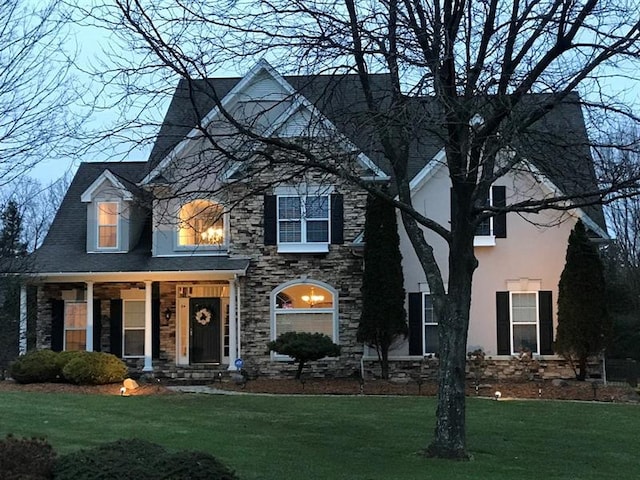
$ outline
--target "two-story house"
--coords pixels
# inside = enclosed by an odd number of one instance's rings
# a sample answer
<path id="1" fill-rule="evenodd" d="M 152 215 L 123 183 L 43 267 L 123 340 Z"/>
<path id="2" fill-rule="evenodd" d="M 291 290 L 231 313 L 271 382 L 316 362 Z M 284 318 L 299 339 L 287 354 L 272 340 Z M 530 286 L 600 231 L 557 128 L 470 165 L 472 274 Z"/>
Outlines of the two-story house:
<path id="1" fill-rule="evenodd" d="M 375 147 L 350 119 L 362 112 L 363 99 L 356 76 L 329 77 L 313 76 L 282 77 L 264 61 L 259 63 L 243 77 L 179 83 L 148 162 L 82 163 L 45 240 L 33 257 L 32 285 L 37 285 L 37 347 L 58 350 L 86 349 L 111 352 L 148 373 L 197 379 L 211 378 L 224 369 L 236 370 L 236 360 L 242 358 L 252 374 L 277 375 L 290 368 L 288 360 L 266 351 L 266 343 L 285 331 L 324 332 L 343 348 L 340 358 L 328 359 L 315 367 L 337 377 L 358 372 L 365 348 L 355 340 L 361 305 L 362 239 L 366 193 L 336 176 L 299 171 L 290 159 L 302 153 L 289 150 L 287 162 L 277 163 L 278 152 L 263 151 L 234 125 L 228 114 L 252 124 L 262 135 L 314 141 L 318 157 L 330 162 L 334 151 L 347 152 L 354 157 L 353 174 L 373 183 L 390 181 Z M 536 219 L 515 215 L 490 219 L 479 233 L 477 250 L 480 266 L 475 280 L 469 345 L 495 355 L 511 355 L 524 345 L 537 355 L 551 354 L 557 289 L 567 238 L 576 218 L 583 218 L 593 234 L 606 237 L 601 210 L 594 209 L 589 215 L 580 210 L 566 214 L 542 214 Z M 426 281 L 408 241 L 402 236 L 410 336 L 393 354 L 396 360 L 418 360 L 437 352 L 434 317 Z M 450 184 L 441 160 L 442 150 L 435 139 L 419 152 L 411 173 L 414 204 L 446 225 Z M 491 201 L 500 204 L 528 188 L 544 194 L 566 186 L 539 174 L 508 175 L 493 187 Z M 586 136 L 579 108 L 567 117 L 583 140 Z M 447 246 L 432 237 L 441 265 L 446 265 Z M 373 76 L 377 88 L 384 93 L 386 76 Z M 211 94 L 211 85 L 225 109 L 221 112 Z M 271 156 L 268 169 L 260 159 Z"/>

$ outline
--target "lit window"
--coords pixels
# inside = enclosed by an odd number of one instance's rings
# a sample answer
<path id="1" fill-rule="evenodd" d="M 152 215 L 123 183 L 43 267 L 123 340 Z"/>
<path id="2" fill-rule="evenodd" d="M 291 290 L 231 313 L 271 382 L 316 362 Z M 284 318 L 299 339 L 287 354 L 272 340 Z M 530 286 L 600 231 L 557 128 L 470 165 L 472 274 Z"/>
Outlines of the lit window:
<path id="1" fill-rule="evenodd" d="M 538 353 L 538 296 L 536 292 L 519 293 L 511 292 L 511 316 L 512 338 L 512 353 L 518 353 L 524 351 L 528 351 L 532 353 Z"/>
<path id="2" fill-rule="evenodd" d="M 337 318 L 335 307 L 336 298 L 329 289 L 313 284 L 305 283 L 291 285 L 275 291 L 272 297 L 273 301 L 274 322 L 272 335 L 274 339 L 281 334 L 292 331 L 315 333 L 322 333 L 330 337 L 335 343 L 337 339 L 337 330 L 336 326 Z"/>
<path id="3" fill-rule="evenodd" d="M 98 248 L 117 248 L 118 226 L 118 202 L 100 202 L 97 204 L 98 222 Z"/>
<path id="4" fill-rule="evenodd" d="M 137 357 L 144 356 L 145 332 L 145 302 L 138 300 L 125 300 L 123 303 L 123 326 L 124 330 L 123 335 L 123 356 L 128 357 Z"/>
<path id="5" fill-rule="evenodd" d="M 76 302 L 66 301 L 64 307 L 64 326 L 65 330 L 64 339 L 64 351 L 82 351 L 86 350 L 86 333 L 87 311 L 87 306 L 86 302 Z"/>
<path id="6" fill-rule="evenodd" d="M 195 200 L 184 205 L 180 210 L 179 216 L 178 243 L 179 246 L 219 246 L 225 244 L 225 232 L 222 206 L 216 203 L 205 200 Z"/>
<path id="7" fill-rule="evenodd" d="M 278 243 L 322 243 L 327 244 L 329 240 L 329 195 L 321 196 L 278 196 Z"/>

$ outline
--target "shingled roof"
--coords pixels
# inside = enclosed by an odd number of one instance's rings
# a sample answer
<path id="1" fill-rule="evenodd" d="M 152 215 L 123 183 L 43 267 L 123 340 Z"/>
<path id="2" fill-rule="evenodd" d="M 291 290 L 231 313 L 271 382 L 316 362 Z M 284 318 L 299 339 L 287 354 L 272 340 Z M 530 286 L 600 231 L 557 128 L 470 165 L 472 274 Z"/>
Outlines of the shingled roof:
<path id="1" fill-rule="evenodd" d="M 514 139 L 509 145 L 534 164 L 541 172 L 567 195 L 576 195 L 593 190 L 596 182 L 587 134 L 578 95 L 571 94 L 561 102 L 555 104 L 543 118 L 525 130 L 511 135 L 506 130 L 517 126 L 519 115 L 525 115 L 528 108 L 547 102 L 549 94 L 527 95 L 512 113 L 511 121 L 505 122 L 504 137 Z M 283 76 L 285 80 L 329 119 L 338 129 L 387 174 L 393 175 L 373 127 L 358 75 L 317 75 L 313 76 Z M 242 78 L 215 78 L 199 80 L 180 80 L 149 159 L 149 170 L 153 169 L 215 106 L 215 97 L 222 99 Z M 443 147 L 444 131 L 437 101 L 431 97 L 412 97 L 407 103 L 409 123 L 407 127 L 414 130 L 409 151 L 408 175 L 412 179 Z M 390 75 L 370 75 L 372 90 L 378 101 L 383 102 L 391 87 Z M 603 212 L 600 206 L 584 208 L 588 215 L 602 228 L 606 230 Z M 492 100 L 489 96 L 478 102 L 478 109 L 482 110 L 482 104 L 490 105 Z"/>
<path id="2" fill-rule="evenodd" d="M 222 256 L 200 257 L 192 256 L 159 258 L 151 256 L 151 219 L 148 219 L 136 248 L 127 254 L 99 254 L 86 252 L 87 218 L 87 205 L 81 202 L 81 195 L 107 168 L 126 186 L 134 189 L 147 172 L 147 162 L 93 162 L 81 164 L 67 192 L 48 233 L 41 247 L 29 257 L 26 270 L 43 274 L 72 273 L 139 272 L 166 272 L 219 270 L 228 271 L 245 270 L 249 262 L 244 259 L 232 259 Z"/>

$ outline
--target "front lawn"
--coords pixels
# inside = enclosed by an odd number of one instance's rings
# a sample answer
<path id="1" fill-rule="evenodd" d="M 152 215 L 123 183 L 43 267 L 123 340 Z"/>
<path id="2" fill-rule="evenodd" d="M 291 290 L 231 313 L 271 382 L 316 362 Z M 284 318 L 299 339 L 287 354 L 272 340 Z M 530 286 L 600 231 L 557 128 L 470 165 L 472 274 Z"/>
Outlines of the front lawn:
<path id="1" fill-rule="evenodd" d="M 339 479 L 352 480 L 471 479 L 510 480 L 516 478 L 573 479 L 635 479 L 640 477 L 638 458 L 640 447 L 640 407 L 636 405 L 577 403 L 542 401 L 494 401 L 471 398 L 468 402 L 468 445 L 475 459 L 471 462 L 455 463 L 426 459 L 419 454 L 430 440 L 433 431 L 435 399 L 419 397 L 210 396 L 194 394 L 128 397 L 69 394 L 46 394 L 22 392 L 2 392 L 0 396 L 0 437 L 10 433 L 20 436 L 44 436 L 60 453 L 121 438 L 140 437 L 174 449 L 196 449 L 212 453 L 237 471 L 242 479 Z"/>

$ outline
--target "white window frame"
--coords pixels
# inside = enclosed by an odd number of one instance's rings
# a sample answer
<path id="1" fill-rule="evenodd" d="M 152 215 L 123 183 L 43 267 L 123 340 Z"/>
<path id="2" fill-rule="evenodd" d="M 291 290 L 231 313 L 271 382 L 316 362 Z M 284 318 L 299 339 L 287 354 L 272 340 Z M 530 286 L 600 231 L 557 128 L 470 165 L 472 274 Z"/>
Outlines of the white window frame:
<path id="1" fill-rule="evenodd" d="M 422 302 L 421 306 L 422 324 L 422 337 L 423 355 L 435 355 L 439 352 L 431 352 L 427 351 L 427 343 L 426 326 L 433 326 L 437 327 L 439 323 L 437 321 L 433 322 L 427 322 L 426 313 L 426 301 L 427 297 L 432 297 L 431 293 L 427 292 L 422 292 Z M 431 303 L 432 319 L 437 320 L 433 306 L 433 301 L 431 298 Z M 438 334 L 436 329 L 436 335 Z"/>
<path id="2" fill-rule="evenodd" d="M 282 187 L 276 190 L 276 232 L 278 249 L 278 253 L 328 253 L 332 235 L 331 228 L 332 209 L 331 200 L 332 187 L 311 187 L 307 188 L 304 184 L 297 188 L 287 187 Z M 294 220 L 300 222 L 300 242 L 289 242 L 281 241 L 281 224 L 293 220 L 285 219 L 281 219 L 280 212 L 280 198 L 300 198 L 300 216 L 299 220 Z M 326 218 L 318 218 L 306 219 L 306 212 L 307 198 L 318 197 L 326 198 L 327 204 L 327 214 Z M 322 242 L 312 242 L 307 240 L 307 221 L 326 221 L 327 225 L 327 240 Z"/>
<path id="3" fill-rule="evenodd" d="M 121 202 L 117 200 L 101 200 L 96 202 L 96 246 L 97 250 L 119 250 L 120 246 L 120 230 L 121 208 Z M 116 204 L 116 224 L 100 224 L 100 213 L 102 204 Z M 115 227 L 115 240 L 116 238 L 115 246 L 100 246 L 100 231 L 101 227 Z"/>
<path id="4" fill-rule="evenodd" d="M 489 223 L 489 233 L 484 235 L 478 235 L 477 232 L 474 238 L 474 246 L 482 247 L 485 246 L 496 246 L 496 238 L 494 234 L 494 216 L 490 216 L 488 219 Z M 489 187 L 489 205 L 492 206 L 493 204 L 493 187 Z"/>
<path id="5" fill-rule="evenodd" d="M 521 353 L 516 347 L 514 343 L 514 326 L 535 325 L 536 331 L 536 351 L 530 351 L 532 355 L 540 355 L 540 316 L 539 295 L 539 291 L 509 291 L 509 307 L 510 337 L 511 355 L 517 355 Z M 513 295 L 521 295 L 523 294 L 535 296 L 535 308 L 536 306 L 535 322 L 514 322 L 514 306 Z"/>
<path id="6" fill-rule="evenodd" d="M 146 331 L 144 324 L 142 327 L 127 328 L 126 323 L 126 314 L 127 310 L 126 307 L 127 303 L 142 303 L 146 310 L 146 304 L 145 300 L 136 299 L 132 298 L 133 299 L 123 299 L 122 302 L 122 358 L 144 358 L 145 345 L 143 341 L 143 352 L 139 355 L 125 355 L 125 339 L 127 331 Z"/>
<path id="7" fill-rule="evenodd" d="M 270 339 L 275 340 L 279 334 L 277 331 L 277 318 L 278 314 L 298 314 L 302 315 L 307 314 L 318 314 L 323 313 L 332 315 L 332 340 L 335 344 L 339 344 L 339 336 L 338 291 L 331 286 L 323 282 L 301 279 L 284 283 L 274 289 L 270 294 L 271 316 L 271 328 Z M 331 294 L 333 299 L 331 307 L 321 308 L 297 308 L 293 309 L 281 308 L 277 308 L 277 296 L 285 290 L 296 285 L 304 285 L 308 290 L 312 287 L 317 287 L 327 291 Z M 272 358 L 276 360 L 284 360 L 288 361 L 292 359 L 285 355 L 279 355 L 271 351 Z"/>
<path id="8" fill-rule="evenodd" d="M 86 351 L 87 346 L 86 344 L 87 340 L 86 336 L 87 318 L 87 302 L 84 300 L 64 300 L 63 329 L 64 327 L 63 340 L 63 350 L 67 352 L 67 331 L 85 331 L 85 343 L 84 350 Z M 67 328 L 67 306 L 71 304 L 85 304 L 85 323 L 84 328 Z"/>

